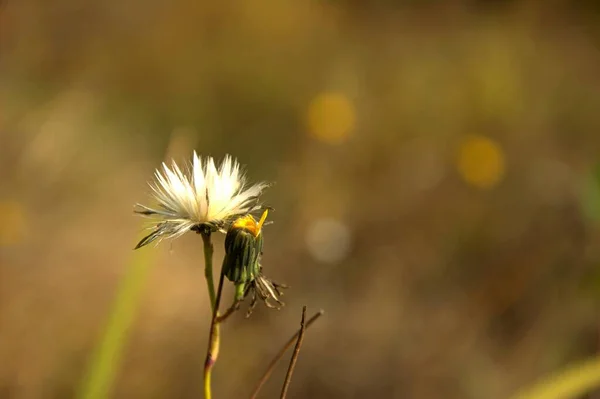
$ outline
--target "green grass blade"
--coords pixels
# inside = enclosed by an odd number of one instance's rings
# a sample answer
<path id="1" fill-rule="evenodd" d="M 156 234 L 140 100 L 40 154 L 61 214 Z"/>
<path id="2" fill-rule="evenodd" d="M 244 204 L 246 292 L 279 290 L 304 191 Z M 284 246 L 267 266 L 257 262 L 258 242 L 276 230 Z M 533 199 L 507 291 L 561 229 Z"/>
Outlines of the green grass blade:
<path id="1" fill-rule="evenodd" d="M 152 255 L 154 252 L 149 247 L 134 252 L 124 277 L 118 288 L 115 301 L 107 322 L 104 332 L 92 358 L 78 395 L 79 399 L 103 399 L 109 396 L 120 364 L 127 339 L 128 333 L 132 325 L 151 266 Z"/>
<path id="2" fill-rule="evenodd" d="M 600 386 L 600 358 L 596 358 L 567 368 L 556 374 L 545 377 L 542 381 L 535 385 L 516 394 L 512 399 L 563 399 L 576 398 L 593 389 Z"/>

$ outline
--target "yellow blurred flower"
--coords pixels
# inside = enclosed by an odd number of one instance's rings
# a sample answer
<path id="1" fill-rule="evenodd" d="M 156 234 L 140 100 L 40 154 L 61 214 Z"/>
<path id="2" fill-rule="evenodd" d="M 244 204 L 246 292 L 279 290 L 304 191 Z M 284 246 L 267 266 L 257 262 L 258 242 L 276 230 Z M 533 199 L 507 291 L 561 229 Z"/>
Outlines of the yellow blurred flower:
<path id="1" fill-rule="evenodd" d="M 479 135 L 472 135 L 463 140 L 459 148 L 457 160 L 457 169 L 462 178 L 469 184 L 482 189 L 489 189 L 495 187 L 501 180 L 505 171 L 505 162 L 503 150 L 499 144 L 492 139 Z"/>
<path id="2" fill-rule="evenodd" d="M 26 223 L 25 211 L 23 207 L 19 202 L 7 200 L 5 201 L 0 201 L 0 246 L 7 246 L 14 245 L 21 241 L 25 235 Z"/>
<path id="3" fill-rule="evenodd" d="M 315 97 L 310 103 L 308 108 L 307 121 L 309 132 L 312 136 L 319 140 L 329 144 L 339 144 L 346 140 L 348 136 L 354 128 L 356 120 L 355 111 L 353 104 L 346 96 L 340 93 L 330 92 L 323 92 Z"/>

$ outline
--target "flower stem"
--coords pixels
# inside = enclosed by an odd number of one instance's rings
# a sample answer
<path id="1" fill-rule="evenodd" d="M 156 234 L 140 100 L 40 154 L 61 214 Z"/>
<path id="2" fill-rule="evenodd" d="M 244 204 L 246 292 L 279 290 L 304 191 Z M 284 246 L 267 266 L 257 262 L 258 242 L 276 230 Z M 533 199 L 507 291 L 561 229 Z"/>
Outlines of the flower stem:
<path id="1" fill-rule="evenodd" d="M 209 338 L 209 343 L 204 370 L 204 390 L 206 399 L 211 399 L 212 394 L 211 389 L 212 368 L 217 359 L 220 341 L 220 334 L 219 327 L 215 322 L 221 295 L 223 277 L 219 280 L 218 298 L 215 294 L 213 275 L 212 261 L 214 248 L 211 239 L 211 232 L 208 230 L 201 232 L 203 242 L 205 266 L 205 276 L 210 300 L 212 317 Z"/>
<path id="2" fill-rule="evenodd" d="M 220 343 L 220 324 L 218 320 L 218 310 L 220 303 L 224 279 L 224 274 L 220 272 L 220 277 L 212 315 L 208 346 L 204 369 L 204 387 L 205 399 L 211 399 L 212 395 L 211 385 L 212 369 L 218 358 Z"/>
<path id="3" fill-rule="evenodd" d="M 213 276 L 212 260 L 213 254 L 213 245 L 211 239 L 211 231 L 206 231 L 201 233 L 202 238 L 204 246 L 205 275 L 211 305 L 211 309 L 214 313 L 215 305 L 215 292 Z"/>
<path id="4" fill-rule="evenodd" d="M 235 300 L 233 304 L 221 315 L 218 316 L 216 321 L 217 323 L 221 323 L 223 322 L 236 311 L 238 310 L 240 306 L 241 300 Z"/>

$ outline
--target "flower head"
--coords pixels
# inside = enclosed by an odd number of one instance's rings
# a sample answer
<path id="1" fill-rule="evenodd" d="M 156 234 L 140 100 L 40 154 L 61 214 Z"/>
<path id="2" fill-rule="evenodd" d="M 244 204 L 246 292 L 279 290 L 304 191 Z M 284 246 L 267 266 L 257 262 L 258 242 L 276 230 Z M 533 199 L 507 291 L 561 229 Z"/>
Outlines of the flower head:
<path id="1" fill-rule="evenodd" d="M 162 170 L 156 169 L 155 180 L 149 184 L 152 190 L 154 199 L 159 203 L 155 209 L 138 203 L 135 213 L 155 218 L 158 222 L 151 233 L 139 242 L 136 249 L 155 241 L 167 238 L 176 238 L 188 231 L 204 228 L 223 231 L 231 220 L 241 215 L 245 215 L 262 208 L 258 203 L 258 197 L 268 185 L 262 182 L 249 186 L 245 184 L 245 177 L 240 168 L 240 164 L 228 154 L 217 169 L 213 157 L 206 157 L 204 160 L 194 152 L 192 161 L 184 173 L 173 160 L 170 169 L 164 162 Z"/>
<path id="2" fill-rule="evenodd" d="M 256 304 L 257 299 L 261 299 L 267 307 L 278 309 L 285 304 L 279 298 L 284 293 L 280 290 L 288 286 L 274 282 L 263 275 L 260 260 L 262 254 L 263 244 L 262 229 L 269 211 L 265 210 L 260 220 L 256 221 L 252 215 L 241 216 L 231 224 L 225 239 L 225 257 L 223 263 L 222 273 L 235 285 L 234 303 L 238 304 L 248 296 L 251 296 L 251 303 L 247 315 L 249 317 Z"/>
<path id="3" fill-rule="evenodd" d="M 245 285 L 251 281 L 258 275 L 260 270 L 259 261 L 263 246 L 263 238 L 261 230 L 269 211 L 265 210 L 258 223 L 252 215 L 246 215 L 239 218 L 234 221 L 227 232 L 225 240 L 225 255 L 223 263 L 223 274 L 238 287 L 239 297 L 244 289 Z"/>

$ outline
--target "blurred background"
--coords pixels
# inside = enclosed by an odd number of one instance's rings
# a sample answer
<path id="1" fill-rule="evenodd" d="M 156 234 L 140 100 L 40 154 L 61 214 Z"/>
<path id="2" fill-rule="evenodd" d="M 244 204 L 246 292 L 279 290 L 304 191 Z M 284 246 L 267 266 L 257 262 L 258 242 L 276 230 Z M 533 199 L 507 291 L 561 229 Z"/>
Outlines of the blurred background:
<path id="1" fill-rule="evenodd" d="M 215 398 L 246 397 L 276 351 L 298 327 L 303 304 L 311 315 L 322 307 L 327 313 L 307 333 L 290 390 L 289 398 L 505 398 L 550 372 L 595 355 L 600 348 L 599 295 L 600 223 L 600 7 L 592 1 L 302 1 L 298 0 L 150 1 L 3 0 L 0 4 L 0 398 L 74 398 L 111 314 L 120 284 L 130 271 L 144 221 L 132 213 L 135 202 L 151 204 L 147 182 L 163 160 L 189 161 L 193 150 L 219 158 L 229 152 L 246 165 L 249 180 L 276 182 L 262 199 L 275 209 L 265 233 L 264 274 L 291 287 L 285 294 L 286 307 L 278 312 L 259 305 L 249 320 L 240 311 L 224 325 L 221 354 L 214 373 Z M 210 317 L 200 237 L 191 233 L 179 239 L 141 249 L 149 260 L 140 282 L 140 296 L 121 360 L 112 365 L 117 375 L 110 398 L 196 398 L 202 395 L 202 372 Z M 261 394 L 265 398 L 279 395 L 288 355 Z M 223 253 L 223 236 L 215 237 L 217 265 Z"/>

